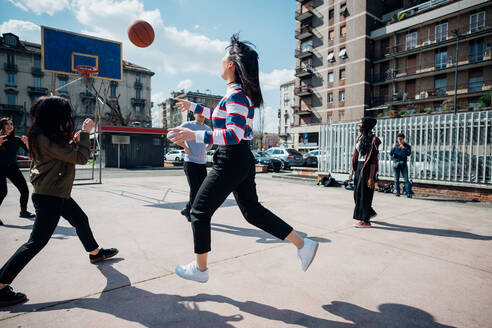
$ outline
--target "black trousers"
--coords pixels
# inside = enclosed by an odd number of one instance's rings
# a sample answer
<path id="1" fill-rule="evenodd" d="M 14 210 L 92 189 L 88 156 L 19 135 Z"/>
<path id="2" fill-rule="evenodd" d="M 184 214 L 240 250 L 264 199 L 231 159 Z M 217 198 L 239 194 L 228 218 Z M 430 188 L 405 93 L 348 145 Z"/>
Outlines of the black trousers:
<path id="1" fill-rule="evenodd" d="M 76 232 L 84 247 L 87 252 L 95 250 L 99 246 L 94 238 L 86 215 L 78 205 L 72 198 L 66 199 L 52 196 L 33 194 L 32 199 L 36 212 L 36 217 L 32 231 L 29 240 L 19 248 L 0 270 L 0 283 L 6 284 L 10 284 L 18 274 L 30 261 L 48 242 L 54 232 L 59 220 L 60 216 L 64 217 L 72 226 L 76 228 Z"/>
<path id="2" fill-rule="evenodd" d="M 190 190 L 188 203 L 186 205 L 186 211 L 189 213 L 197 193 L 201 185 L 205 179 L 207 175 L 207 171 L 206 164 L 199 164 L 192 162 L 184 162 L 184 171 L 186 175 Z"/>
<path id="3" fill-rule="evenodd" d="M 27 210 L 27 206 L 29 195 L 29 190 L 26 181 L 19 168 L 17 164 L 12 164 L 8 165 L 0 165 L 0 206 L 8 193 L 7 186 L 7 177 L 19 191 L 21 195 L 20 198 L 20 205 L 21 211 Z"/>
<path id="4" fill-rule="evenodd" d="M 286 238 L 293 228 L 259 203 L 255 183 L 255 162 L 247 141 L 241 141 L 239 145 L 223 146 L 219 147 L 214 155 L 214 167 L 209 173 L 199 189 L 192 206 L 191 217 L 194 240 L 194 251 L 198 254 L 208 253 L 211 249 L 211 228 L 210 224 L 212 215 L 218 209 L 228 196 L 232 192 L 244 217 L 248 222 L 282 240 Z"/>
<path id="5" fill-rule="evenodd" d="M 370 222 L 370 219 L 376 215 L 376 213 L 372 206 L 372 204 L 374 193 L 374 189 L 370 189 L 368 186 L 368 181 L 370 173 L 369 165 L 367 166 L 363 172 L 362 169 L 364 162 L 358 162 L 357 171 L 356 169 L 354 180 L 354 196 L 355 206 L 354 210 L 353 219 L 362 221 L 366 222 Z"/>

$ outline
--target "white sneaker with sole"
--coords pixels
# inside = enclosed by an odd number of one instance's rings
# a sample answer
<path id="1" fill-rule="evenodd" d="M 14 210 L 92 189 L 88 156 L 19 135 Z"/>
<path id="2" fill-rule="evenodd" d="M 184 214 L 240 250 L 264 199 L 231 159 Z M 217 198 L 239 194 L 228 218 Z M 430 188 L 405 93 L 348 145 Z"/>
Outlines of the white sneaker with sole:
<path id="1" fill-rule="evenodd" d="M 195 261 L 192 262 L 186 265 L 178 265 L 175 269 L 175 273 L 179 276 L 184 279 L 191 280 L 198 282 L 203 283 L 207 282 L 209 278 L 209 272 L 208 268 L 204 271 L 199 270 L 199 269 Z"/>
<path id="2" fill-rule="evenodd" d="M 308 269 L 314 258 L 318 249 L 319 243 L 307 238 L 304 238 L 304 246 L 300 249 L 298 249 L 298 258 L 300 259 L 301 263 L 302 270 L 305 271 Z"/>

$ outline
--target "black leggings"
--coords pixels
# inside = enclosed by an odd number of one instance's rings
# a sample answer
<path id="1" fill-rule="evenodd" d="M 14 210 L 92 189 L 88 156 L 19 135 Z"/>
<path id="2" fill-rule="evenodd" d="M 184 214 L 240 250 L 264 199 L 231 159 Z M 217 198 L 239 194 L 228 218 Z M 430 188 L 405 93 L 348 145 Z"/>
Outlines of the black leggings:
<path id="1" fill-rule="evenodd" d="M 199 164 L 192 162 L 184 162 L 184 171 L 187 177 L 188 182 L 190 190 L 188 203 L 186 205 L 186 209 L 189 213 L 191 210 L 191 208 L 197 193 L 200 187 L 207 175 L 207 171 L 206 164 Z"/>
<path id="2" fill-rule="evenodd" d="M 29 195 L 29 190 L 26 181 L 19 168 L 17 164 L 11 164 L 4 166 L 0 166 L 0 206 L 8 193 L 7 186 L 7 177 L 19 191 L 21 195 L 20 198 L 20 205 L 21 211 L 27 210 L 27 206 Z"/>
<path id="3" fill-rule="evenodd" d="M 72 226 L 76 228 L 76 232 L 84 247 L 87 252 L 95 250 L 99 246 L 94 238 L 86 215 L 78 205 L 72 198 L 66 199 L 52 196 L 33 194 L 32 199 L 36 212 L 36 217 L 32 231 L 29 240 L 19 248 L 0 270 L 0 283 L 6 284 L 10 284 L 18 274 L 30 261 L 48 242 L 55 230 L 59 221 L 60 216 L 64 217 Z"/>
<path id="4" fill-rule="evenodd" d="M 211 217 L 228 196 L 232 192 L 243 215 L 248 222 L 282 240 L 286 238 L 293 228 L 259 203 L 255 183 L 255 164 L 254 157 L 249 148 L 249 142 L 243 141 L 239 145 L 223 146 L 219 147 L 214 155 L 214 166 L 202 184 L 195 198 L 192 208 L 191 217 L 194 240 L 194 251 L 198 254 L 208 253 L 211 249 Z"/>

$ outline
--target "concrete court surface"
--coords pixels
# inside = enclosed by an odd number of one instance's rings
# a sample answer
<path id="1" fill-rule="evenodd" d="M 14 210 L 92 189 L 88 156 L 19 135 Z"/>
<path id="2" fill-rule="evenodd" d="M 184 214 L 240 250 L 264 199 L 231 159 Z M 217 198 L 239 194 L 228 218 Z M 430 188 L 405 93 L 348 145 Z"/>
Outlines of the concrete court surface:
<path id="1" fill-rule="evenodd" d="M 232 195 L 212 219 L 212 252 L 209 257 L 211 276 L 208 283 L 202 284 L 183 280 L 174 274 L 174 266 L 193 261 L 191 226 L 178 212 L 185 205 L 188 187 L 183 173 L 155 171 L 139 172 L 121 170 L 115 177 L 105 176 L 102 185 L 76 186 L 72 195 L 89 216 L 94 235 L 102 247 L 118 247 L 119 256 L 100 265 L 91 265 L 73 229 L 62 219 L 50 243 L 33 259 L 12 284 L 14 289 L 27 293 L 29 302 L 7 308 L 0 308 L 0 327 L 344 327 L 492 327 L 492 206 L 484 204 L 397 198 L 392 195 L 376 193 L 374 205 L 378 213 L 372 229 L 355 229 L 351 218 L 353 207 L 352 193 L 341 188 L 323 188 L 309 184 L 273 179 L 268 175 L 257 175 L 257 185 L 261 202 L 305 235 L 321 242 L 317 257 L 307 272 L 302 272 L 293 246 L 273 238 L 244 221 Z M 32 220 L 18 218 L 18 191 L 9 183 L 9 193 L 0 209 L 0 216 L 6 225 L 0 228 L 0 260 L 1 266 L 28 237 L 33 224 Z"/>

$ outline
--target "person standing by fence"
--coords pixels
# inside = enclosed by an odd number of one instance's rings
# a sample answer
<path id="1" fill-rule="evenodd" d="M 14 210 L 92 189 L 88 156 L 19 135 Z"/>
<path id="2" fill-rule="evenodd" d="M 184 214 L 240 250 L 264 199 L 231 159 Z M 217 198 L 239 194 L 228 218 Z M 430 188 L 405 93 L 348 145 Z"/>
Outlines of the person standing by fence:
<path id="1" fill-rule="evenodd" d="M 358 127 L 360 133 L 355 142 L 354 152 L 352 160 L 352 169 L 349 175 L 350 182 L 354 176 L 354 197 L 355 205 L 353 219 L 358 221 L 353 225 L 357 228 L 366 228 L 371 227 L 370 219 L 377 214 L 372 206 L 375 184 L 375 179 L 378 168 L 378 148 L 381 143 L 380 139 L 373 134 L 372 130 L 377 123 L 376 119 L 369 117 L 365 117 L 360 120 Z"/>
<path id="2" fill-rule="evenodd" d="M 405 190 L 408 198 L 412 198 L 413 193 L 411 189 L 411 184 L 408 177 L 408 168 L 407 159 L 411 152 L 411 146 L 403 141 L 405 137 L 403 133 L 399 133 L 397 136 L 397 144 L 395 143 L 391 149 L 390 154 L 393 159 L 393 167 L 395 190 L 396 196 L 399 197 L 400 195 L 400 174 L 402 175 L 404 180 L 405 186 Z"/>

